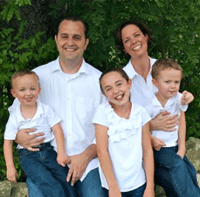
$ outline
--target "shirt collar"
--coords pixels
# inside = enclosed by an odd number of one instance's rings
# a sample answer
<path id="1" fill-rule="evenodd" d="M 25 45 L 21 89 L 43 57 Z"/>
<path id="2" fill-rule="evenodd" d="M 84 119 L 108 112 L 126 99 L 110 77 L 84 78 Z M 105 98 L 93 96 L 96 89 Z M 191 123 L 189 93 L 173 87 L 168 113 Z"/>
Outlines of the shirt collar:
<path id="1" fill-rule="evenodd" d="M 40 116 L 43 112 L 43 110 L 41 102 L 38 100 L 37 101 L 37 109 L 35 114 L 33 118 L 31 119 L 33 120 L 34 120 L 40 117 Z M 27 120 L 22 116 L 20 108 L 20 105 L 17 106 L 17 111 L 16 111 L 18 119 L 19 122 L 23 122 Z M 30 120 L 30 119 L 26 119 L 29 120 Z"/>
<path id="2" fill-rule="evenodd" d="M 133 79 L 136 75 L 139 75 L 135 70 L 131 62 L 131 59 L 130 59 L 126 67 L 126 72 L 128 73 L 129 77 L 129 78 Z M 148 75 L 152 75 L 151 74 L 152 67 L 156 60 L 150 57 L 149 56 L 150 62 L 150 70 L 148 74 Z"/>
<path id="3" fill-rule="evenodd" d="M 77 75 L 81 74 L 82 73 L 89 74 L 89 68 L 87 64 L 83 58 L 82 66 L 81 64 L 81 66 L 77 73 Z M 52 72 L 57 71 L 61 71 L 62 73 L 61 65 L 60 67 L 59 60 L 59 56 L 55 61 L 55 63 L 52 68 Z"/>

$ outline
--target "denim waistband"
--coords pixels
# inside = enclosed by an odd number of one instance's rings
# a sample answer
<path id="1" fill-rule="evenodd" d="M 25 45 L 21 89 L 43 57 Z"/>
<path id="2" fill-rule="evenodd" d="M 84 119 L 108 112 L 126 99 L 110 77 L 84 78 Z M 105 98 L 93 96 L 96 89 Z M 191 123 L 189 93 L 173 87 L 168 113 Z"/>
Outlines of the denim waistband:
<path id="1" fill-rule="evenodd" d="M 43 143 L 37 146 L 31 147 L 33 148 L 37 148 L 41 149 L 47 147 L 51 147 L 51 143 L 49 142 L 45 143 Z"/>

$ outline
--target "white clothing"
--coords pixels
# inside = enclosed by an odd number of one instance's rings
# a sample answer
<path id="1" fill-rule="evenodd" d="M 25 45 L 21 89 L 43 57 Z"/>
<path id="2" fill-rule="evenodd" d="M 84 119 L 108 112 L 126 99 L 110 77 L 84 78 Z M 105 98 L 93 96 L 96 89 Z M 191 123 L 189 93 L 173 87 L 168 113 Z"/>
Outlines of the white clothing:
<path id="1" fill-rule="evenodd" d="M 143 152 L 142 151 L 142 126 L 146 124 L 150 119 L 150 117 L 145 108 L 139 105 L 132 103 L 131 111 L 129 119 L 122 118 L 118 116 L 107 101 L 99 106 L 94 117 L 93 122 L 104 126 L 108 128 L 107 135 L 108 133 L 108 150 L 111 160 L 114 174 L 118 185 L 121 192 L 125 192 L 133 190 L 143 185 L 146 181 L 145 174 L 142 163 Z M 108 189 L 108 186 L 104 175 L 101 168 L 99 168 L 100 175 L 102 186 Z"/>
<path id="2" fill-rule="evenodd" d="M 33 133 L 36 133 L 43 132 L 45 138 L 44 143 L 52 141 L 54 138 L 53 131 L 52 133 L 51 127 L 52 127 L 61 121 L 61 120 L 53 111 L 49 105 L 44 104 L 38 100 L 37 103 L 37 109 L 35 114 L 33 118 L 29 119 L 25 119 L 21 114 L 20 105 L 17 105 L 16 110 L 11 114 L 10 114 L 6 127 L 4 135 L 4 139 L 9 140 L 15 140 L 17 132 L 22 129 L 32 128 L 36 128 L 36 132 Z M 20 149 L 25 147 L 18 145 L 19 150 Z"/>
<path id="3" fill-rule="evenodd" d="M 145 106 L 150 115 L 152 119 L 154 118 L 160 113 L 164 111 L 166 111 L 170 112 L 170 116 L 173 115 L 178 114 L 180 117 L 180 110 L 184 111 L 184 113 L 187 109 L 188 105 L 181 105 L 181 100 L 182 94 L 178 92 L 176 95 L 168 100 L 164 107 L 163 108 L 161 104 L 155 95 L 151 100 L 153 104 Z M 178 143 L 178 132 L 179 128 L 178 125 L 174 128 L 176 128 L 176 130 L 171 132 L 158 130 L 153 130 L 151 131 L 153 136 L 162 140 L 163 140 L 166 145 L 165 147 L 169 147 L 176 146 Z"/>
<path id="4" fill-rule="evenodd" d="M 136 72 L 130 60 L 127 65 L 123 68 L 124 70 L 132 81 L 132 86 L 130 91 L 131 93 L 131 100 L 134 104 L 135 103 L 139 104 L 143 106 L 147 104 L 150 104 L 151 98 L 155 97 L 154 96 L 154 93 L 157 92 L 157 88 L 153 85 L 152 80 L 151 72 L 153 64 L 155 63 L 156 59 L 149 57 L 150 59 L 150 65 L 151 67 L 146 80 Z"/>
<path id="5" fill-rule="evenodd" d="M 101 102 L 103 97 L 101 93 L 99 83 L 99 79 L 101 72 L 84 61 L 81 66 L 77 73 L 70 75 L 63 72 L 60 66 L 59 61 L 59 57 L 57 59 L 44 65 L 38 67 L 34 69 L 39 77 L 41 88 L 41 92 L 39 96 L 40 100 L 45 103 L 51 106 L 56 113 L 62 118 L 61 126 L 62 126 L 65 138 L 65 146 L 66 152 L 68 156 L 79 154 L 86 150 L 88 146 L 92 145 L 95 141 L 95 131 L 93 123 L 92 125 L 92 120 L 97 107 Z M 90 161 L 81 179 L 81 182 L 90 171 L 98 167 L 98 160 L 99 159 L 95 158 Z M 56 151 L 56 143 L 53 139 L 52 144 Z M 12 111 L 12 107 L 10 110 Z"/>

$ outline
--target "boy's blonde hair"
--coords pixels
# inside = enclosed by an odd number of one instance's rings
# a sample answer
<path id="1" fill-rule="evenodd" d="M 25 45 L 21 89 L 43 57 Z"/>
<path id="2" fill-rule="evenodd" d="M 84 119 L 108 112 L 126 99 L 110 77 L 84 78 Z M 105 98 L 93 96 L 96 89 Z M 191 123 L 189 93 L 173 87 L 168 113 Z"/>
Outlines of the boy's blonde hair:
<path id="1" fill-rule="evenodd" d="M 33 71 L 29 70 L 24 70 L 16 72 L 15 72 L 11 78 L 11 88 L 13 88 L 13 84 L 15 79 L 19 77 L 21 77 L 27 75 L 33 75 L 37 78 L 39 86 L 40 86 L 39 79 L 38 75 Z"/>
<path id="2" fill-rule="evenodd" d="M 180 65 L 179 65 L 177 61 L 170 59 L 164 58 L 166 59 L 158 59 L 154 64 L 152 68 L 151 75 L 152 73 L 152 78 L 155 79 L 157 79 L 161 71 L 168 69 L 171 69 L 180 70 L 182 74 L 182 69 Z"/>

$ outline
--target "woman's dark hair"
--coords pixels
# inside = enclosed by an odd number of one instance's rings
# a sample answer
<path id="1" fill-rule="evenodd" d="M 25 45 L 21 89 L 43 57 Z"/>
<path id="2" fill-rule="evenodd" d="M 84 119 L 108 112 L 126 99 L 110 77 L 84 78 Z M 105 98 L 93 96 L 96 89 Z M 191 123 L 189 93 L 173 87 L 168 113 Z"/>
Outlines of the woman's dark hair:
<path id="1" fill-rule="evenodd" d="M 122 39 L 122 37 L 121 33 L 123 28 L 129 25 L 134 25 L 138 27 L 145 36 L 148 35 L 148 44 L 150 44 L 153 39 L 152 35 L 150 31 L 147 26 L 140 22 L 141 21 L 133 20 L 129 20 L 122 22 L 117 29 L 115 37 L 115 45 L 118 50 L 124 55 L 127 54 L 124 51 L 124 47 Z"/>

